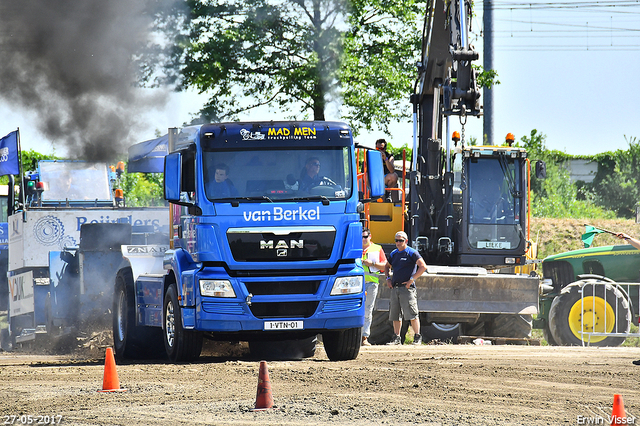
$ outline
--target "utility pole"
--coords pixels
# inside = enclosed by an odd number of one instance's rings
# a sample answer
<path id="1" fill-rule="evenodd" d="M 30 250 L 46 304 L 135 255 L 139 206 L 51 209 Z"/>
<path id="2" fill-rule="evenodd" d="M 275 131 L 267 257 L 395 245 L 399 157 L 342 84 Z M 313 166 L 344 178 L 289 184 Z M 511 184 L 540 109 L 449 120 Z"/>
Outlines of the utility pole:
<path id="1" fill-rule="evenodd" d="M 483 24 L 484 28 L 483 47 L 483 67 L 485 71 L 493 69 L 493 9 L 492 0 L 483 0 Z M 497 145 L 493 138 L 493 98 L 492 89 L 486 87 L 482 90 L 484 99 L 483 104 L 483 145 Z"/>

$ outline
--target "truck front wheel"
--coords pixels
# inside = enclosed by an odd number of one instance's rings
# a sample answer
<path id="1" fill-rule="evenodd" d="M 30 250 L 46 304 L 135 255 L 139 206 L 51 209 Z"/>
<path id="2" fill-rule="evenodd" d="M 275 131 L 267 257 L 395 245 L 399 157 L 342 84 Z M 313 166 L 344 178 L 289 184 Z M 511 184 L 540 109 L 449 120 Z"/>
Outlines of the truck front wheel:
<path id="1" fill-rule="evenodd" d="M 177 291 L 175 284 L 171 284 L 167 289 L 164 300 L 163 332 L 165 349 L 169 359 L 173 362 L 178 362 L 193 361 L 199 357 L 202 349 L 203 341 L 203 337 L 202 333 L 197 331 L 184 329 L 182 325 L 181 310 L 178 301 Z"/>
<path id="2" fill-rule="evenodd" d="M 362 328 L 351 328 L 351 329 L 331 331 L 327 331 L 322 333 L 324 347 L 328 358 L 332 361 L 352 360 L 358 356 L 361 344 L 361 338 Z"/>
<path id="3" fill-rule="evenodd" d="M 560 294 L 554 298 L 549 311 L 549 329 L 554 340 L 560 345 L 583 345 L 583 339 L 586 344 L 594 346 L 619 346 L 625 341 L 625 336 L 588 335 L 580 333 L 628 333 L 630 328 L 631 314 L 628 301 L 623 293 L 614 285 L 600 281 L 596 283 L 591 280 L 582 280 L 564 288 Z"/>

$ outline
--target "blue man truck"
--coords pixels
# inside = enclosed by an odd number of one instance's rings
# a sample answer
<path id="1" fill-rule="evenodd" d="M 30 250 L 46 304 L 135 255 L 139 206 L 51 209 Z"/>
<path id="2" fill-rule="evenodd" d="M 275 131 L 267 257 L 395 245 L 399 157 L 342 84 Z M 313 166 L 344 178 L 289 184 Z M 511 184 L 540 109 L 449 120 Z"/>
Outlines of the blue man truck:
<path id="1" fill-rule="evenodd" d="M 364 277 L 360 260 L 363 201 L 358 191 L 356 160 L 351 129 L 341 122 L 252 122 L 212 124 L 170 130 L 168 154 L 165 158 L 165 199 L 170 202 L 171 237 L 168 245 L 122 245 L 124 266 L 118 271 L 114 288 L 113 329 L 115 353 L 118 358 L 137 357 L 163 346 L 169 359 L 174 362 L 193 360 L 200 355 L 203 338 L 232 341 L 248 341 L 252 354 L 300 358 L 314 355 L 316 335 L 321 335 L 327 356 L 332 360 L 355 359 L 359 352 L 364 310 Z M 378 152 L 370 150 L 368 161 L 371 198 L 384 196 L 382 161 Z"/>

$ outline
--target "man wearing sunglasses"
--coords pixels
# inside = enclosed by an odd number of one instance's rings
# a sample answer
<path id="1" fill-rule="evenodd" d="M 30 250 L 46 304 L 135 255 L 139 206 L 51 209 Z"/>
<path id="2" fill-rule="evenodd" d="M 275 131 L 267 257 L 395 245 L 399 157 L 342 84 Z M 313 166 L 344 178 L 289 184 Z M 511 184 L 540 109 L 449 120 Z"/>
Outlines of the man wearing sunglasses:
<path id="1" fill-rule="evenodd" d="M 321 185 L 323 181 L 324 177 L 320 174 L 320 170 L 321 164 L 319 158 L 314 156 L 307 159 L 305 163 L 305 167 L 302 171 L 299 186 L 300 191 L 308 191 L 312 188 Z"/>
<path id="2" fill-rule="evenodd" d="M 401 231 L 395 234 L 396 249 L 392 251 L 385 266 L 385 273 L 387 285 L 391 289 L 389 313 L 389 319 L 393 322 L 394 338 L 388 345 L 399 345 L 403 343 L 399 335 L 403 318 L 410 321 L 414 334 L 414 344 L 418 345 L 422 343 L 422 337 L 420 333 L 420 326 L 415 279 L 421 276 L 427 269 L 424 260 L 418 252 L 407 245 L 408 237 L 405 232 Z M 394 276 L 389 276 L 392 268 Z"/>
<path id="3" fill-rule="evenodd" d="M 366 292 L 364 322 L 362 337 L 362 346 L 368 346 L 372 345 L 368 342 L 375 300 L 378 292 L 379 276 L 381 270 L 385 267 L 387 260 L 384 252 L 381 246 L 371 242 L 371 233 L 369 229 L 365 228 L 362 233 L 362 241 L 363 247 L 362 264 L 365 271 L 365 288 Z"/>

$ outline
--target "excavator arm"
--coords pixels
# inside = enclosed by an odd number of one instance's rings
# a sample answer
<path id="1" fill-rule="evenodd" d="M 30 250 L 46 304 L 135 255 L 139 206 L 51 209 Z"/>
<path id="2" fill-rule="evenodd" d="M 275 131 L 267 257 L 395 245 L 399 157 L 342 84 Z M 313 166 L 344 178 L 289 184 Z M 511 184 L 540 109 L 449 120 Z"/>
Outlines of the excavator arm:
<path id="1" fill-rule="evenodd" d="M 432 253 L 436 257 L 449 256 L 454 252 L 453 187 L 453 178 L 448 161 L 446 169 L 441 162 L 448 160 L 442 151 L 442 136 L 443 120 L 450 116 L 458 116 L 465 122 L 467 116 L 480 116 L 482 111 L 479 102 L 480 92 L 476 83 L 477 72 L 472 67 L 472 61 L 478 59 L 478 55 L 469 44 L 468 37 L 471 19 L 471 3 L 463 0 L 429 0 L 426 6 L 422 40 L 422 57 L 418 65 L 418 76 L 412 98 L 416 134 L 414 170 L 411 180 L 411 238 L 422 253 Z"/>

